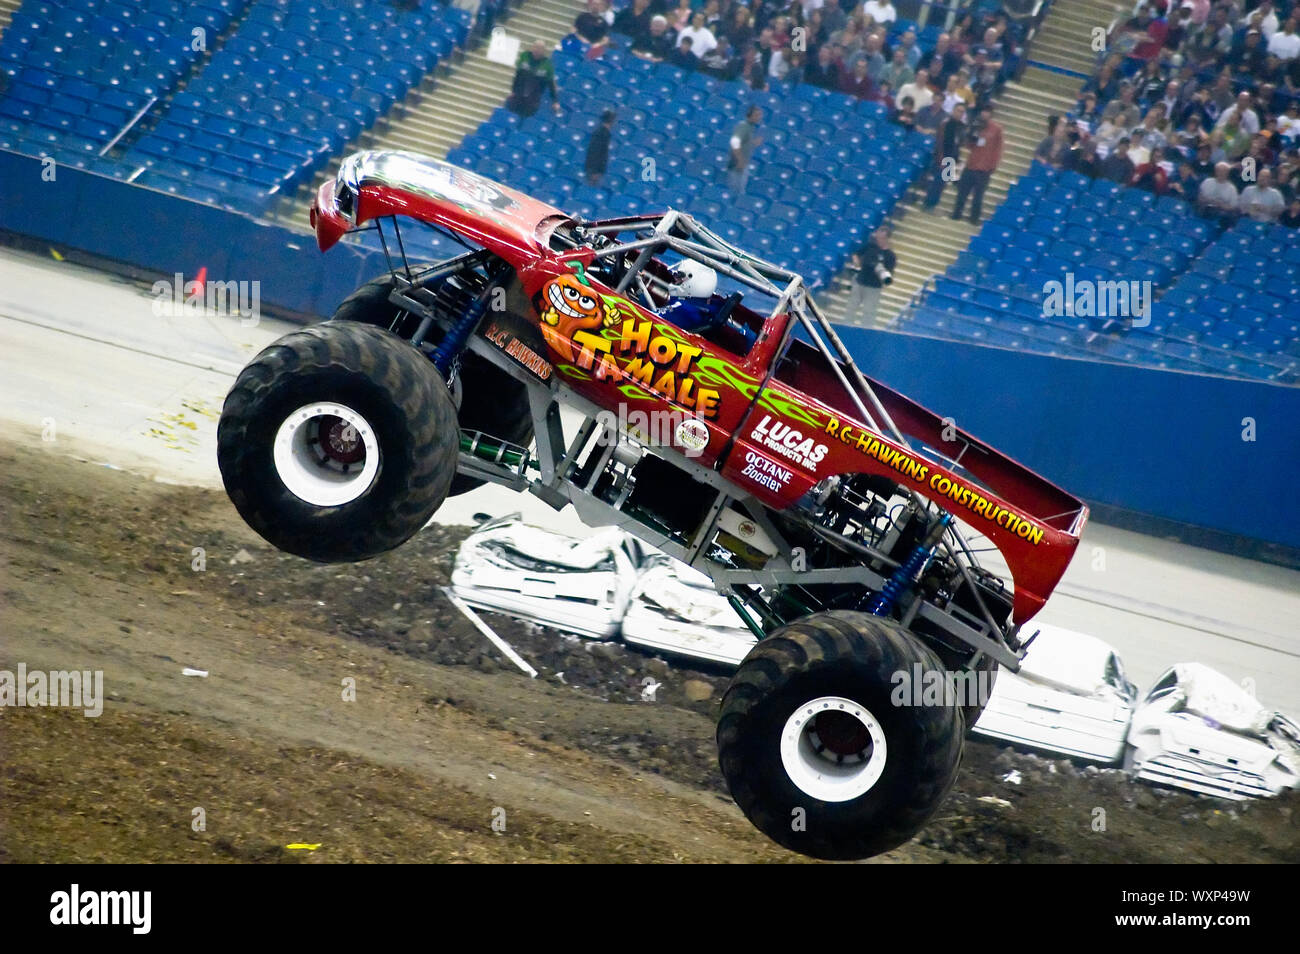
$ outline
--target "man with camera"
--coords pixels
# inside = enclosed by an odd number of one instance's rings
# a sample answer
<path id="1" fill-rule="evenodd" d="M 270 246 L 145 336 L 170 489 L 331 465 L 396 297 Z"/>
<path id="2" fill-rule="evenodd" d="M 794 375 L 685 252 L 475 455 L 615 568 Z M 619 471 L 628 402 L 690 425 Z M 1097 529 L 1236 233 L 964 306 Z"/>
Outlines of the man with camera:
<path id="1" fill-rule="evenodd" d="M 869 324 L 874 321 L 884 286 L 892 283 L 896 262 L 895 252 L 890 248 L 890 230 L 888 226 L 880 225 L 853 256 L 850 263 L 851 267 L 859 271 L 852 283 L 850 296 L 846 311 L 846 320 L 850 323 Z"/>
<path id="2" fill-rule="evenodd" d="M 974 224 L 979 224 L 982 211 L 983 198 L 992 176 L 1000 161 L 1003 145 L 1003 127 L 993 119 L 991 106 L 986 105 L 979 108 L 978 117 L 969 136 L 970 147 L 965 167 L 958 181 L 955 203 L 951 218 L 955 220 L 960 219 L 968 197 L 972 199 L 970 221 Z"/>

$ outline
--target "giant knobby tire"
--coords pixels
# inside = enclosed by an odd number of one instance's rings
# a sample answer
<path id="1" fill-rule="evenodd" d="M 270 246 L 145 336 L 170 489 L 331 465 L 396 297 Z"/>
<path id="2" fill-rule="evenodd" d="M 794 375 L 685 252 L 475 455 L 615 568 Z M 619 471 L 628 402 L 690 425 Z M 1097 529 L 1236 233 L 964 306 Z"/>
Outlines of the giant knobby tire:
<path id="1" fill-rule="evenodd" d="M 974 668 L 976 689 L 975 701 L 962 706 L 965 728 L 969 736 L 983 712 L 994 688 L 1000 669 L 999 664 L 986 654 Z M 940 651 L 939 658 L 942 664 L 950 671 L 956 673 L 966 673 L 966 658 L 962 655 L 951 651 L 947 652 Z"/>
<path id="2" fill-rule="evenodd" d="M 999 664 L 990 657 L 985 655 L 975 669 L 977 685 L 980 693 L 980 702 L 963 707 L 964 722 L 968 733 L 974 728 L 986 707 L 988 699 L 994 689 L 1000 668 Z M 982 693 L 987 689 L 987 696 Z"/>
<path id="3" fill-rule="evenodd" d="M 460 428 L 465 431 L 479 431 L 510 443 L 526 447 L 532 442 L 533 426 L 526 388 L 520 382 L 476 354 L 464 352 L 455 391 L 459 406 L 457 416 Z M 388 300 L 394 286 L 392 275 L 383 275 L 364 284 L 342 302 L 330 321 L 356 321 L 389 329 L 404 337 L 412 337 L 419 323 L 418 317 L 397 307 Z M 485 480 L 457 474 L 452 483 L 448 496 L 455 496 L 481 486 Z M 438 341 L 442 332 L 435 325 L 429 336 L 429 341 Z"/>
<path id="4" fill-rule="evenodd" d="M 743 661 L 723 699 L 717 733 L 721 768 L 734 799 L 754 825 L 785 848 L 822 859 L 858 859 L 885 852 L 909 840 L 936 810 L 955 778 L 963 747 L 963 716 L 956 706 L 895 705 L 896 673 L 943 672 L 935 654 L 893 621 L 858 612 L 835 611 L 802 618 L 778 630 L 758 644 Z"/>
<path id="5" fill-rule="evenodd" d="M 240 373 L 225 402 L 218 430 L 218 462 L 229 497 L 248 524 L 277 548 L 320 562 L 361 561 L 396 547 L 421 528 L 446 497 L 457 463 L 460 444 L 454 406 L 441 376 L 424 355 L 394 335 L 373 326 L 349 322 L 329 322 L 285 335 L 263 351 Z"/>

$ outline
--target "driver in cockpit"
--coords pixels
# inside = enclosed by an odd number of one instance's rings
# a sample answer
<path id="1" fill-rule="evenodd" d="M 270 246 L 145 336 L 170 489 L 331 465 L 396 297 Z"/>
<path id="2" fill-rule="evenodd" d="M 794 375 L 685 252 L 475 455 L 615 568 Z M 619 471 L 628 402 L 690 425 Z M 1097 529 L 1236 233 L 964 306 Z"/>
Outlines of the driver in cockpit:
<path id="1" fill-rule="evenodd" d="M 717 288 L 717 271 L 710 267 L 694 260 L 685 260 L 673 268 L 674 283 L 668 287 L 670 299 L 666 306 L 659 311 L 661 315 L 682 329 L 694 332 L 701 332 L 714 326 L 713 321 L 717 317 L 718 309 L 711 300 Z"/>
<path id="2" fill-rule="evenodd" d="M 726 325 L 752 345 L 757 336 L 751 329 L 741 323 L 728 321 L 741 297 L 738 292 L 724 298 L 716 293 L 718 279 L 716 270 L 700 262 L 687 259 L 673 267 L 674 283 L 667 288 L 671 299 L 660 311 L 660 315 L 684 330 L 700 334 Z"/>

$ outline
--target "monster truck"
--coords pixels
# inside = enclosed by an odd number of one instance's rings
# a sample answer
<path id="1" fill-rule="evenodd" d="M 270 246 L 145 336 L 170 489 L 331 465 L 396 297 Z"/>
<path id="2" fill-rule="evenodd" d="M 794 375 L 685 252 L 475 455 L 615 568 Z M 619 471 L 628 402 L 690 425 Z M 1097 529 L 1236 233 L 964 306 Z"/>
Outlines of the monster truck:
<path id="1" fill-rule="evenodd" d="M 862 858 L 894 848 L 917 833 L 948 792 L 982 698 L 960 690 L 986 686 L 999 666 L 1016 670 L 1027 645 L 1020 633 L 1054 589 L 1076 549 L 1088 511 L 1081 501 L 860 370 L 797 274 L 738 249 L 683 211 L 587 221 L 447 163 L 399 152 L 371 151 L 350 156 L 314 199 L 310 217 L 323 252 L 352 231 L 373 229 L 382 240 L 390 271 L 347 297 L 331 320 L 285 335 L 262 352 L 240 373 L 224 405 L 218 432 L 219 465 L 231 500 L 252 528 L 283 550 L 320 562 L 360 561 L 392 549 L 417 532 L 449 497 L 488 482 L 533 494 L 558 510 L 570 505 L 589 526 L 617 526 L 709 576 L 759 642 L 740 665 L 721 703 L 716 733 L 721 771 L 737 804 L 756 826 L 784 847 L 823 859 Z M 401 228 L 433 228 L 466 250 L 432 265 L 410 262 Z M 976 550 L 1001 551 L 1002 575 L 978 564 Z"/>

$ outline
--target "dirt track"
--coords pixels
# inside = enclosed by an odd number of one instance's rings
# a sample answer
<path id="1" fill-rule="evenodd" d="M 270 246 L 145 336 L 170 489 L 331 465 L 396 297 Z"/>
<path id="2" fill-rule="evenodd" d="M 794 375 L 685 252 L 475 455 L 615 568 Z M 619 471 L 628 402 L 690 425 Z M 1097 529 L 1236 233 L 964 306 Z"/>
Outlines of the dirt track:
<path id="1" fill-rule="evenodd" d="M 166 486 L 70 457 L 67 446 L 0 442 L 0 669 L 103 669 L 107 702 L 99 719 L 59 709 L 0 709 L 0 861 L 798 861 L 756 834 L 727 798 L 714 762 L 711 713 L 727 680 L 612 646 L 591 644 L 491 616 L 490 622 L 543 673 L 534 681 L 513 670 L 439 594 L 462 531 L 432 527 L 396 552 L 362 565 L 323 567 L 275 552 L 248 531 L 220 492 Z M 974 741 L 953 794 L 920 837 L 883 861 L 1300 861 L 1299 797 L 1241 806 L 1137 785 L 1115 772 L 1096 772 Z M 647 675 L 663 683 L 654 703 L 639 698 Z M 207 828 L 192 831 L 193 809 L 203 808 Z M 356 701 L 343 700 L 346 678 L 355 679 Z M 192 569 L 196 546 L 205 550 L 206 568 Z M 1092 830 L 1097 808 L 1105 811 L 1106 831 Z M 1001 780 L 1014 767 L 1024 776 L 1019 786 Z M 316 851 L 287 850 L 289 843 L 320 844 Z M 209 671 L 206 678 L 181 675 L 184 666 Z"/>

